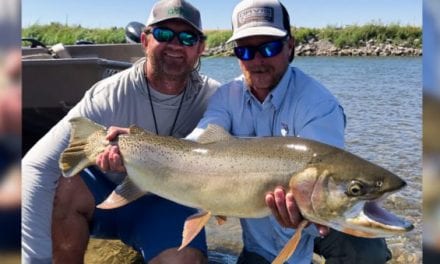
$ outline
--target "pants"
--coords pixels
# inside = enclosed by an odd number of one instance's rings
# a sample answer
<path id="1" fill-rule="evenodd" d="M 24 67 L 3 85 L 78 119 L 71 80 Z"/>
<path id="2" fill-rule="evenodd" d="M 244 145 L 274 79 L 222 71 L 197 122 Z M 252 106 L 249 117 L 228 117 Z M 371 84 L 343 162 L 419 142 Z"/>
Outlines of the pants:
<path id="1" fill-rule="evenodd" d="M 330 233 L 324 238 L 315 238 L 314 252 L 323 256 L 326 260 L 326 264 L 382 264 L 391 259 L 392 256 L 386 244 L 385 239 L 381 238 L 370 239 L 351 236 L 335 230 L 331 229 Z M 270 262 L 254 252 L 250 252 L 245 249 L 243 249 L 237 261 L 237 264 L 269 264 Z"/>

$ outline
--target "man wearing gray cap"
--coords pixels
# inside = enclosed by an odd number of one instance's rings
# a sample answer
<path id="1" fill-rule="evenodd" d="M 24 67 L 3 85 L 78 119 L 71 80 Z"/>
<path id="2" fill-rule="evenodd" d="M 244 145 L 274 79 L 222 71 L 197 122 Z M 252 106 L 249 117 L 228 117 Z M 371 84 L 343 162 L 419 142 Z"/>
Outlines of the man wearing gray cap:
<path id="1" fill-rule="evenodd" d="M 145 262 L 154 263 L 206 263 L 206 243 L 203 231 L 188 248 L 177 253 L 177 249 L 180 244 L 183 221 L 195 211 L 153 195 L 147 195 L 126 206 L 110 210 L 95 209 L 126 175 L 120 172 L 120 164 L 113 165 L 97 159 L 97 163 L 105 174 L 92 166 L 73 178 L 63 178 L 58 167 L 58 159 L 68 143 L 70 134 L 69 120 L 73 117 L 84 116 L 105 126 L 115 125 L 125 127 L 134 124 L 161 135 L 183 137 L 193 130 L 206 108 L 207 100 L 218 87 L 220 83 L 198 73 L 200 58 L 205 46 L 199 10 L 184 0 L 163 0 L 157 2 L 152 9 L 145 29 L 141 37 L 142 45 L 146 57 L 138 61 L 130 68 L 97 83 L 87 92 L 79 103 L 28 152 L 22 162 L 23 184 L 22 263 L 82 263 L 90 235 L 101 238 L 118 238 L 141 253 Z"/>
<path id="2" fill-rule="evenodd" d="M 294 57 L 294 39 L 291 34 L 289 15 L 284 6 L 278 0 L 243 0 L 235 8 L 232 16 L 233 36 L 227 41 L 236 43 L 234 50 L 243 74 L 231 82 L 221 86 L 211 98 L 206 112 L 196 128 L 187 138 L 194 139 L 210 124 L 220 125 L 232 134 L 238 136 L 295 136 L 312 139 L 342 148 L 344 144 L 344 130 L 346 121 L 343 109 L 335 97 L 321 84 L 295 67 L 288 66 Z M 286 193 L 280 188 L 276 188 L 273 193 L 266 195 L 266 203 L 271 208 L 273 215 L 259 219 L 241 219 L 244 247 L 237 263 L 268 263 L 274 259 L 294 233 L 296 228 L 302 219 L 291 193 Z M 390 258 L 384 239 L 366 239 L 349 236 L 337 231 L 319 227 L 321 234 L 329 233 L 325 238 L 319 238 L 317 230 L 314 225 L 310 225 L 304 232 L 297 248 L 288 263 L 311 263 L 313 249 L 326 258 L 326 263 L 383 263 Z"/>

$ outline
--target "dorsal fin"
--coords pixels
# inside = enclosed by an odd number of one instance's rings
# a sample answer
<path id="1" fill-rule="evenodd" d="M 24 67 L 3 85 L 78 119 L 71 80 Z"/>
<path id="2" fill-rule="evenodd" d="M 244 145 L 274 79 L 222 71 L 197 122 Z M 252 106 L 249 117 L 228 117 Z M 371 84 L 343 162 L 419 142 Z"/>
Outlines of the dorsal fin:
<path id="1" fill-rule="evenodd" d="M 203 144 L 207 144 L 220 141 L 227 141 L 235 139 L 222 127 L 218 125 L 214 124 L 208 124 L 207 128 L 201 133 L 197 140 L 198 143 Z"/>

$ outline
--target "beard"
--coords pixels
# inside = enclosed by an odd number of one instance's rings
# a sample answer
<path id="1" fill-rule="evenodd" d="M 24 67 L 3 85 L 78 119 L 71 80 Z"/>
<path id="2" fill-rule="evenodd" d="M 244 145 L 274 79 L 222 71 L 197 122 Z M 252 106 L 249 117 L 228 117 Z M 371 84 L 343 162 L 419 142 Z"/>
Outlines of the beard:
<path id="1" fill-rule="evenodd" d="M 242 67 L 242 71 L 244 75 L 246 81 L 249 87 L 257 90 L 261 89 L 265 89 L 272 90 L 278 83 L 282 77 L 284 72 L 277 72 L 273 66 L 267 65 L 262 66 L 248 67 L 249 68 Z"/>
<path id="2" fill-rule="evenodd" d="M 152 65 L 153 73 L 154 77 L 158 79 L 164 79 L 176 81 L 185 81 L 190 73 L 192 73 L 195 62 L 189 61 L 185 53 L 177 53 L 173 51 L 169 50 L 170 51 L 164 50 L 159 53 L 148 54 L 148 59 Z M 174 56 L 169 56 L 170 53 L 174 54 Z"/>

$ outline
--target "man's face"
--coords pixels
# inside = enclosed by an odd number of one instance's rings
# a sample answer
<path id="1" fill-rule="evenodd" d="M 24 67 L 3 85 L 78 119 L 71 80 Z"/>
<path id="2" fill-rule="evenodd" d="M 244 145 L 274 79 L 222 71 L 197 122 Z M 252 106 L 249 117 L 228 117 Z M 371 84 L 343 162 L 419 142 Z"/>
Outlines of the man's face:
<path id="1" fill-rule="evenodd" d="M 193 46 L 185 46 L 180 43 L 176 35 L 170 42 L 160 42 L 155 39 L 152 33 L 148 34 L 143 33 L 141 38 L 146 54 L 149 66 L 156 77 L 180 80 L 181 79 L 186 79 L 193 69 L 204 49 L 204 42 L 200 41 L 196 42 Z M 177 33 L 184 31 L 196 33 L 198 32 L 191 26 L 179 20 L 171 20 L 156 24 L 153 28 L 157 27 L 170 29 Z"/>
<path id="2" fill-rule="evenodd" d="M 240 67 L 244 75 L 245 79 L 251 90 L 254 93 L 260 94 L 261 93 L 266 94 L 276 86 L 282 77 L 289 64 L 289 56 L 292 51 L 293 53 L 294 43 L 292 39 L 289 39 L 283 42 L 283 47 L 280 53 L 272 57 L 264 57 L 257 51 L 253 59 L 245 61 L 243 60 L 239 60 Z M 256 47 L 269 42 L 279 39 L 280 38 L 265 36 L 255 36 L 251 37 L 245 38 L 237 40 L 237 46 L 252 46 Z"/>

